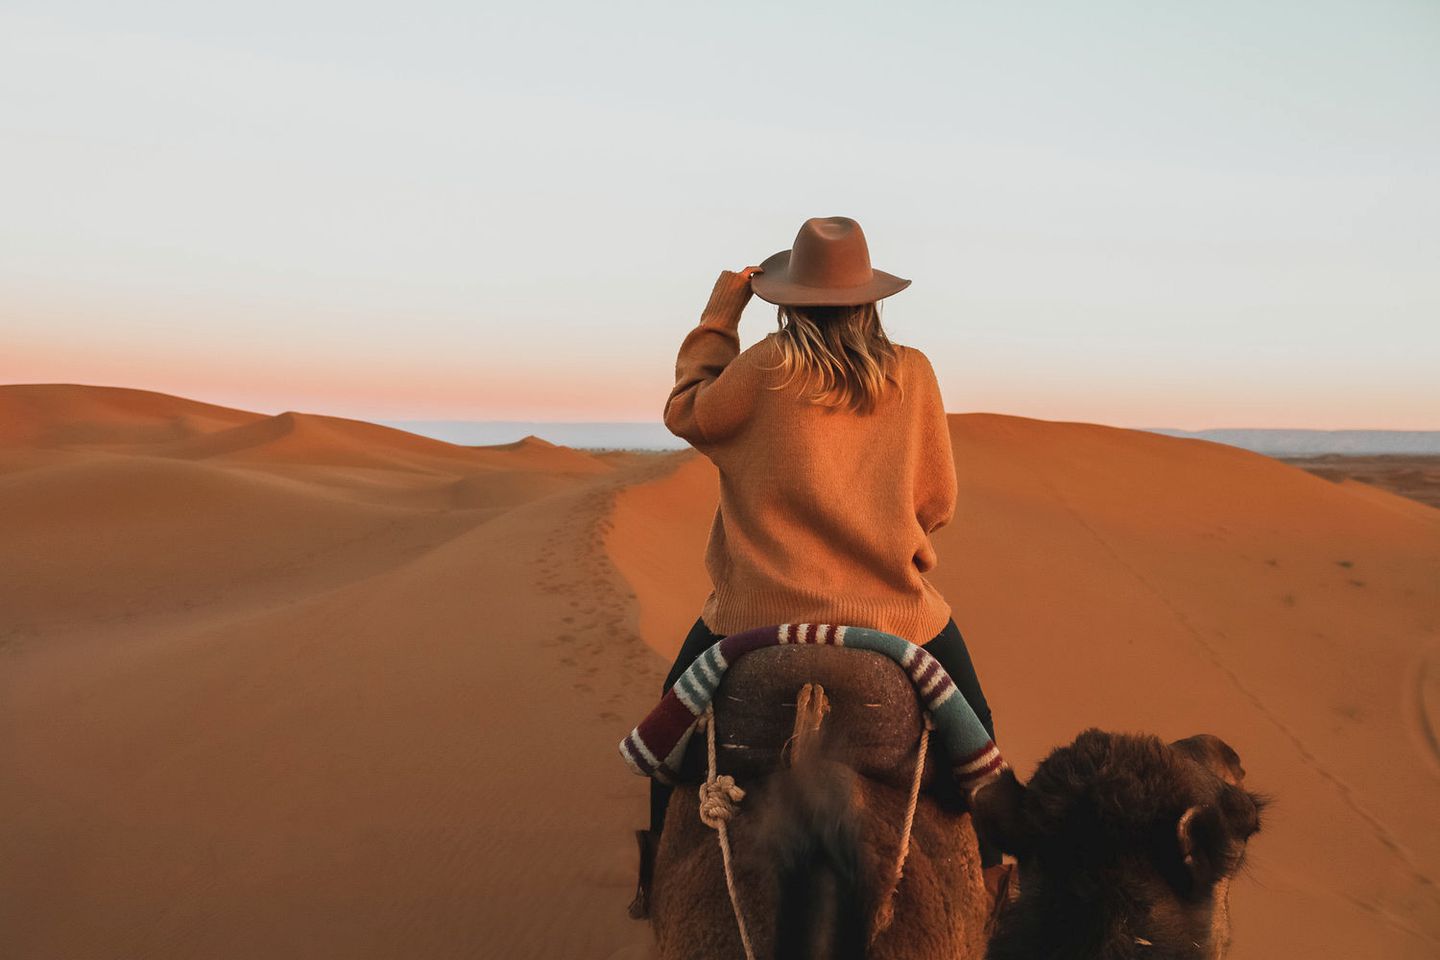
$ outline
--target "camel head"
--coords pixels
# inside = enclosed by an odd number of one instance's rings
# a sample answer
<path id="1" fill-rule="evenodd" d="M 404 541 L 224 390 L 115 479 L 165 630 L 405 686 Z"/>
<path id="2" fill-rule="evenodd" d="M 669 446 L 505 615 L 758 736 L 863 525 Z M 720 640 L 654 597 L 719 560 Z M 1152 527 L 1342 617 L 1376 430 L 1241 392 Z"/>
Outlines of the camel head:
<path id="1" fill-rule="evenodd" d="M 1242 865 L 1248 839 L 1259 830 L 1266 799 L 1244 788 L 1244 771 L 1234 750 L 1217 737 L 1202 734 L 1168 744 L 1153 736 L 1109 733 L 1092 729 L 1050 754 L 1023 787 L 1011 774 L 977 793 L 972 805 L 977 824 L 1020 861 L 1020 897 L 1005 913 L 988 950 L 990 960 L 1031 957 L 1161 960 L 1219 960 L 1229 947 L 1228 884 Z"/>

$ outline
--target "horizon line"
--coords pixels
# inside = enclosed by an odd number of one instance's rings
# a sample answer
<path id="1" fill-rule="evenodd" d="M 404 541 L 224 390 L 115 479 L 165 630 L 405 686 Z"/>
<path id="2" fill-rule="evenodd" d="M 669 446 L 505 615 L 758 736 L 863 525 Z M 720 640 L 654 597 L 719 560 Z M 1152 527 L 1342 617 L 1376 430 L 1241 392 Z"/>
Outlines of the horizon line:
<path id="1" fill-rule="evenodd" d="M 289 407 L 266 413 L 266 409 L 214 400 L 200 399 L 196 396 L 143 387 L 55 380 L 51 381 L 16 381 L 0 383 L 0 387 L 76 387 L 87 389 L 131 391 L 167 396 L 198 403 L 273 416 L 289 413 L 311 413 L 365 421 L 384 425 L 425 423 L 432 424 L 504 424 L 627 426 L 663 426 L 663 419 L 616 419 L 604 420 L 525 418 L 426 417 L 324 412 L 320 410 Z M 1440 426 L 1420 428 L 1380 427 L 1335 427 L 1261 426 L 1211 426 L 1199 428 L 1141 425 L 1100 420 L 1037 416 L 990 409 L 947 410 L 945 415 L 973 415 L 1000 416 L 1060 423 L 1079 423 L 1150 432 L 1169 431 L 1190 434 L 1225 431 L 1283 431 L 1313 433 L 1361 433 L 1428 434 L 1440 433 Z"/>

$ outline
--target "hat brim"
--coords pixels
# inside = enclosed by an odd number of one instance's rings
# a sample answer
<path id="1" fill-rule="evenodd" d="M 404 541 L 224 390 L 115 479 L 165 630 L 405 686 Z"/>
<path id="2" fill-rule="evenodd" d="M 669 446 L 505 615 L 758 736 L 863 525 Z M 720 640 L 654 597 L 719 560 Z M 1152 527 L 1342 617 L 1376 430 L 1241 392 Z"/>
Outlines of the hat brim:
<path id="1" fill-rule="evenodd" d="M 791 249 L 774 254 L 760 264 L 762 272 L 752 275 L 751 286 L 755 294 L 765 301 L 779 305 L 810 306 L 840 306 L 870 303 L 900 292 L 911 284 L 911 280 L 903 279 L 883 271 L 872 269 L 873 280 L 865 284 L 852 287 L 814 287 L 796 283 L 789 278 Z"/>

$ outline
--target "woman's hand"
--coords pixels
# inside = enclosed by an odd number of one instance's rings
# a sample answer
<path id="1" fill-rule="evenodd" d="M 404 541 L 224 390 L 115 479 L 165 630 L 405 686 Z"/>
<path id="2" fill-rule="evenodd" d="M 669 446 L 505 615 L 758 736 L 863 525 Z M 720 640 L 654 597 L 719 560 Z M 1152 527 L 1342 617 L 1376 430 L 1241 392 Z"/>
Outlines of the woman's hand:
<path id="1" fill-rule="evenodd" d="M 738 321 L 739 315 L 752 295 L 751 278 L 762 271 L 759 266 L 748 266 L 739 271 L 722 270 L 716 281 L 704 313 L 708 317 L 732 319 Z"/>
<path id="2" fill-rule="evenodd" d="M 738 272 L 726 270 L 722 270 L 715 284 L 712 297 L 737 294 L 743 292 L 747 295 L 752 293 L 750 281 L 753 276 L 764 271 L 758 266 L 748 266 Z"/>

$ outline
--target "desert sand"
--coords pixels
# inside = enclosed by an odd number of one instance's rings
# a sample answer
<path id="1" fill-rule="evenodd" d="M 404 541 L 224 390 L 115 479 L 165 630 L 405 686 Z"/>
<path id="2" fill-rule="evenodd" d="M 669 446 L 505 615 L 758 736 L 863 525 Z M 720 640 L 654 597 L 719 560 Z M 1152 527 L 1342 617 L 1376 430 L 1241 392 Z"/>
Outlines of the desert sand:
<path id="1" fill-rule="evenodd" d="M 1372 484 L 1380 488 L 1440 509 L 1440 456 L 1428 455 L 1380 455 L 1364 456 L 1342 455 L 1325 455 L 1310 457 L 1284 457 L 1284 461 L 1321 477 L 1339 482 L 1352 479 Z"/>
<path id="2" fill-rule="evenodd" d="M 606 957 L 643 946 L 647 932 L 623 914 L 633 886 L 633 830 L 645 817 L 645 784 L 623 768 L 614 745 L 654 702 L 663 672 L 709 589 L 700 557 L 719 489 L 714 468 L 697 454 L 584 453 L 531 438 L 499 447 L 462 448 L 367 423 L 309 414 L 268 416 L 139 391 L 67 385 L 0 386 L 0 955 L 18 958 L 208 957 Z M 1333 483 L 1266 457 L 1215 444 L 1095 426 L 990 415 L 951 415 L 962 500 L 954 522 L 937 533 L 934 581 L 951 601 L 995 710 L 1001 746 L 1023 777 L 1049 749 L 1090 725 L 1176 736 L 1212 731 L 1239 749 L 1253 786 L 1277 798 L 1231 897 L 1236 957 L 1430 958 L 1440 947 L 1440 511 L 1359 482 Z"/>

